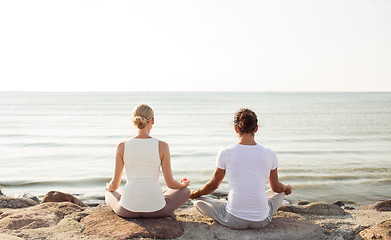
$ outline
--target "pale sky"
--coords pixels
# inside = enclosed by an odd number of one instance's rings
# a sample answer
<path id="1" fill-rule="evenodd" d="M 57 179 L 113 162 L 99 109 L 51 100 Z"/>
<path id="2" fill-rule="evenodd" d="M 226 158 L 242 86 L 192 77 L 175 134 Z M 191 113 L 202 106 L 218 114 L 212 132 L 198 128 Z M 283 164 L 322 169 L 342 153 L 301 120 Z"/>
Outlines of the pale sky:
<path id="1" fill-rule="evenodd" d="M 0 0 L 0 91 L 242 91 L 391 91 L 391 2 L 375 0 L 343 0 L 255 1 L 204 0 L 190 1 L 186 0 L 170 1 L 163 0 L 149 1 L 81 1 Z"/>

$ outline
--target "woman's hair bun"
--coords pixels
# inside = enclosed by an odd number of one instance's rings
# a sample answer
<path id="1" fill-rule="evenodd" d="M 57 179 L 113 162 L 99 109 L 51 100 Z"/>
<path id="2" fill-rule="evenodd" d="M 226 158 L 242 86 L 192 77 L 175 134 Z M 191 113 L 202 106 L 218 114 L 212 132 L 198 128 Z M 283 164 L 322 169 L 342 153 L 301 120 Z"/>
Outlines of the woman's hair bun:
<path id="1" fill-rule="evenodd" d="M 145 104 L 139 104 L 133 111 L 133 117 L 132 119 L 133 123 L 137 128 L 142 129 L 146 127 L 152 119 L 154 117 L 154 113 L 152 109 L 152 108 Z"/>
<path id="2" fill-rule="evenodd" d="M 133 123 L 140 129 L 144 128 L 147 124 L 147 119 L 145 117 L 141 116 L 135 116 L 133 119 Z"/>

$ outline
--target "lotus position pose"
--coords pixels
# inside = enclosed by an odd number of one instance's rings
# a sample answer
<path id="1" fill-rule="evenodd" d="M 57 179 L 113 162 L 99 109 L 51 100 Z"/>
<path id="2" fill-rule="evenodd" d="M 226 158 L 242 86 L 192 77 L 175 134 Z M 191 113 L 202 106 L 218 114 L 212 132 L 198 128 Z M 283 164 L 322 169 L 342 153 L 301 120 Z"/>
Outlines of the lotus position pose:
<path id="1" fill-rule="evenodd" d="M 105 203 L 110 206 L 117 215 L 127 218 L 154 218 L 170 216 L 173 212 L 187 201 L 191 192 L 187 187 L 191 182 L 186 179 L 181 183 L 175 180 L 172 174 L 170 160 L 170 153 L 168 144 L 150 136 L 150 132 L 154 123 L 154 112 L 148 105 L 142 104 L 133 109 L 133 123 L 138 129 L 138 134 L 134 137 L 118 145 L 115 160 L 115 170 L 113 178 L 106 186 Z M 123 190 L 123 194 L 116 191 L 120 185 L 124 166 L 127 174 L 127 182 Z M 166 185 L 171 189 L 164 192 L 163 193 L 159 185 L 160 167 L 161 166 Z"/>
<path id="2" fill-rule="evenodd" d="M 241 109 L 236 112 L 234 119 L 235 130 L 239 138 L 239 143 L 225 147 L 218 152 L 217 161 L 217 167 L 211 180 L 204 185 L 201 189 L 192 191 L 190 198 L 194 199 L 194 206 L 203 214 L 214 219 L 224 226 L 237 229 L 258 228 L 264 227 L 270 223 L 273 215 L 283 202 L 284 196 L 290 194 L 292 190 L 290 185 L 279 182 L 277 170 L 278 162 L 275 153 L 271 150 L 260 145 L 255 142 L 254 136 L 258 129 L 256 113 L 248 109 Z M 224 178 L 226 174 L 229 187 L 228 201 L 222 200 L 218 200 L 207 197 L 200 196 L 211 193 L 217 189 Z M 270 184 L 271 190 L 264 192 L 268 179 Z"/>

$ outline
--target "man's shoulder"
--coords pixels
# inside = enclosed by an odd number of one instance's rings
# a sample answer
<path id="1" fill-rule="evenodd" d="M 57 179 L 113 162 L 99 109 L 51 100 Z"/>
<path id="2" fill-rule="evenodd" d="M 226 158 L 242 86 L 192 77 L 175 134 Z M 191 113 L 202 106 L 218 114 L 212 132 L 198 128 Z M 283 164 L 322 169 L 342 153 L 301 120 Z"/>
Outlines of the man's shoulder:
<path id="1" fill-rule="evenodd" d="M 232 145 L 228 145 L 221 148 L 220 151 L 228 151 L 236 148 L 238 144 L 230 144 Z"/>

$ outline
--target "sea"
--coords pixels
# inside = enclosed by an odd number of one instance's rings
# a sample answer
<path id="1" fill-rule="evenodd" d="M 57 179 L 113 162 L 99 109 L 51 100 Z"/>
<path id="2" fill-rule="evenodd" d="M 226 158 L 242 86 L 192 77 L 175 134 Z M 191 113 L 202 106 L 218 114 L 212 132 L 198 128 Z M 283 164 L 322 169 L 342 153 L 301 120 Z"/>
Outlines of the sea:
<path id="1" fill-rule="evenodd" d="M 150 105 L 155 110 L 155 123 L 151 132 L 152 136 L 168 143 L 170 147 L 173 174 L 176 179 L 188 178 L 191 182 L 190 189 L 198 189 L 210 179 L 216 167 L 216 156 L 221 147 L 239 142 L 233 126 L 234 113 L 240 108 L 250 108 L 258 114 L 260 128 L 255 137 L 258 144 L 275 150 L 279 163 L 278 172 L 281 181 L 292 185 L 293 193 L 285 198 L 294 203 L 300 200 L 330 202 L 340 200 L 355 204 L 364 204 L 391 198 L 391 93 L 306 92 L 112 92 L 0 92 L 0 191 L 9 196 L 18 196 L 26 192 L 41 197 L 48 191 L 56 190 L 71 193 L 87 203 L 98 203 L 103 201 L 105 185 L 113 175 L 116 146 L 121 142 L 131 138 L 137 133 L 131 121 L 131 111 L 137 105 L 143 103 Z M 224 194 L 228 192 L 228 184 L 225 178 L 216 192 Z M 167 188 L 161 175 L 160 182 L 162 189 Z M 126 177 L 124 172 L 121 189 L 126 182 Z"/>

